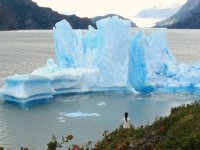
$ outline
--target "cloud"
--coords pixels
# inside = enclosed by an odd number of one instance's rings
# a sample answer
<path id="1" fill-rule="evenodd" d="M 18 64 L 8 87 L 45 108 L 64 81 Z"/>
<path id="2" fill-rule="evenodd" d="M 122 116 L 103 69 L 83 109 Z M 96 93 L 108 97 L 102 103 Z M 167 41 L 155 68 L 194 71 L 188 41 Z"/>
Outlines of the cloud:
<path id="1" fill-rule="evenodd" d="M 165 8 L 161 9 L 157 8 L 153 8 L 151 9 L 147 9 L 140 12 L 136 15 L 136 17 L 143 18 L 151 18 L 160 19 L 164 19 L 169 17 L 176 13 L 179 9 L 180 8 Z"/>
<path id="2" fill-rule="evenodd" d="M 160 21 L 160 19 L 145 18 L 133 18 L 133 22 L 135 22 L 138 27 L 151 27 L 155 26 L 155 23 Z"/>

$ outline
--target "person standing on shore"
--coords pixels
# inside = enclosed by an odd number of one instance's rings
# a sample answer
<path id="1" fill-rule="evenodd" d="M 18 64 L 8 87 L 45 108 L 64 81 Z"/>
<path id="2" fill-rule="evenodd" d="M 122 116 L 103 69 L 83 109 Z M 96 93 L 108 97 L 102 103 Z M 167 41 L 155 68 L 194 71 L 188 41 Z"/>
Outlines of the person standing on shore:
<path id="1" fill-rule="evenodd" d="M 128 117 L 128 113 L 126 112 L 125 111 L 124 117 L 122 119 L 122 127 L 125 128 L 131 128 L 132 127 L 131 123 L 131 119 Z"/>

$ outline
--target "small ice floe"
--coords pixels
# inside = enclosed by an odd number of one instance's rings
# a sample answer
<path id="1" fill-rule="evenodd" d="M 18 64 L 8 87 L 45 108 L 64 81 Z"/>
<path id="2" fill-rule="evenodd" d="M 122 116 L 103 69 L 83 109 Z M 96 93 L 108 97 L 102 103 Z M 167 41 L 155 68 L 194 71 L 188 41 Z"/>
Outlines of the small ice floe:
<path id="1" fill-rule="evenodd" d="M 64 117 L 58 117 L 58 120 L 60 120 L 64 119 Z"/>
<path id="2" fill-rule="evenodd" d="M 100 114 L 96 113 L 85 113 L 78 111 L 79 112 L 71 113 L 58 113 L 61 115 L 68 117 L 100 117 Z"/>
<path id="3" fill-rule="evenodd" d="M 141 94 L 139 92 L 134 89 L 136 88 L 132 88 L 130 89 L 133 94 Z"/>
<path id="4" fill-rule="evenodd" d="M 61 117 L 56 118 L 60 121 L 59 122 L 63 123 L 67 121 L 63 119 L 65 118 L 63 116 Z"/>
<path id="5" fill-rule="evenodd" d="M 107 105 L 106 104 L 105 102 L 100 102 L 96 105 L 101 106 Z"/>
<path id="6" fill-rule="evenodd" d="M 64 123 L 66 121 L 64 120 L 59 120 L 59 122 Z"/>

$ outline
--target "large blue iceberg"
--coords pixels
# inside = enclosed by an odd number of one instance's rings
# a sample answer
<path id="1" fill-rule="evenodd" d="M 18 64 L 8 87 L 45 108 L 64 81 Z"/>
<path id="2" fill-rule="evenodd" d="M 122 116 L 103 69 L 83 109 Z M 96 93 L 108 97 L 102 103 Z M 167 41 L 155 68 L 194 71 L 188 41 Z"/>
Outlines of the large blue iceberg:
<path id="1" fill-rule="evenodd" d="M 49 59 L 46 66 L 35 70 L 32 73 L 23 75 L 15 75 L 4 79 L 4 85 L 0 91 L 0 96 L 2 100 L 19 105 L 21 107 L 26 107 L 35 103 L 46 102 L 55 95 L 62 94 L 106 91 L 113 92 L 169 92 L 173 93 L 178 92 L 200 94 L 200 63 L 192 64 L 194 65 L 182 64 L 178 65 L 175 58 L 169 49 L 166 38 L 166 32 L 164 28 L 149 35 L 146 35 L 144 30 L 138 31 L 134 36 L 131 32 L 131 22 L 127 20 L 123 20 L 116 17 L 112 17 L 101 20 L 97 22 L 97 30 L 90 26 L 87 32 L 80 31 L 72 29 L 69 23 L 65 20 L 58 22 L 53 29 L 54 33 L 54 40 L 56 61 Z"/>

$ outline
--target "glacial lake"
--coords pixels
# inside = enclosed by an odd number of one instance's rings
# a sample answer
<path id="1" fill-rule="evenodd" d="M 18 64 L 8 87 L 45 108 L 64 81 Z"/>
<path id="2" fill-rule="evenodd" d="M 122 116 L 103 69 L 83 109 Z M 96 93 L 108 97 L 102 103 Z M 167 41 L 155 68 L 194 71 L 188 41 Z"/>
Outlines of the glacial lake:
<path id="1" fill-rule="evenodd" d="M 102 134 L 106 129 L 110 132 L 114 130 L 120 126 L 121 120 L 125 111 L 129 112 L 129 115 L 135 127 L 137 127 L 143 124 L 151 124 L 157 116 L 165 116 L 170 114 L 171 107 L 179 106 L 183 104 L 187 104 L 200 99 L 198 96 L 187 94 L 160 94 L 156 93 L 133 95 L 135 94 L 114 94 L 110 93 L 102 94 L 79 95 L 59 96 L 52 99 L 49 103 L 38 105 L 28 109 L 21 109 L 12 105 L 4 103 L 0 103 L 0 146 L 13 149 L 20 149 L 21 146 L 28 146 L 30 149 L 43 150 L 47 148 L 46 144 L 50 141 L 52 134 L 56 135 L 60 141 L 62 136 L 65 136 L 71 134 L 75 137 L 68 145 L 75 143 L 82 144 L 86 144 L 89 140 L 94 142 L 102 138 Z M 29 31 L 9 31 L 0 32 L 0 86 L 2 86 L 2 79 L 10 75 L 29 73 L 37 68 L 45 65 L 48 58 L 54 58 L 53 32 L 48 30 L 36 31 L 29 30 Z M 176 56 L 178 63 L 193 63 L 200 60 L 200 30 L 167 30 L 167 34 L 169 46 L 175 56 Z M 76 113 L 78 112 L 87 113 L 95 116 L 83 117 L 68 117 L 67 113 Z M 156 29 L 147 29 L 148 34 Z M 139 31 L 138 29 L 134 29 L 133 32 Z"/>

